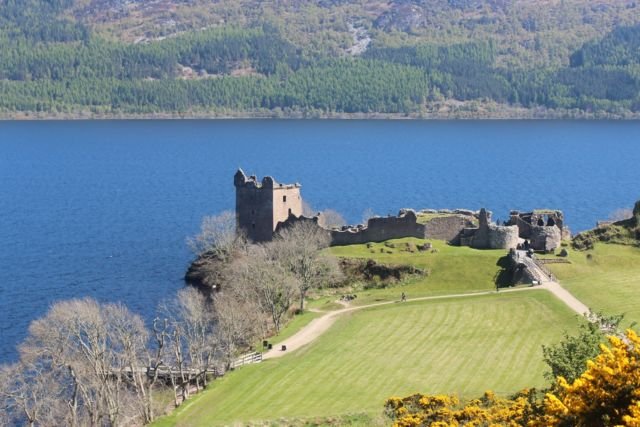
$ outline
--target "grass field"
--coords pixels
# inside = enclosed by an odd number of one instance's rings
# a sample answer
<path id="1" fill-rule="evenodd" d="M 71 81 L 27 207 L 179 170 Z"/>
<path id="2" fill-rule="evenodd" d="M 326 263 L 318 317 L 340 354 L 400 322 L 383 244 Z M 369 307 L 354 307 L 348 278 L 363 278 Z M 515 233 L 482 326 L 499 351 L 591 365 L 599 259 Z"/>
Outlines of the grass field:
<path id="1" fill-rule="evenodd" d="M 400 285 L 385 289 L 366 290 L 358 292 L 358 298 L 354 303 L 359 304 L 398 299 L 401 292 L 405 292 L 410 297 L 475 292 L 495 289 L 495 276 L 501 269 L 498 265 L 498 260 L 507 254 L 505 250 L 478 250 L 467 247 L 448 246 L 445 242 L 436 240 L 430 241 L 437 252 L 408 252 L 404 249 L 407 243 L 415 245 L 426 241 L 413 238 L 407 238 L 388 241 L 396 247 L 391 248 L 382 243 L 374 243 L 370 249 L 365 245 L 355 245 L 335 247 L 330 249 L 332 254 L 341 257 L 370 258 L 383 264 L 410 265 L 429 270 L 428 276 L 410 280 Z"/>
<path id="2" fill-rule="evenodd" d="M 520 292 L 395 304 L 355 312 L 342 317 L 323 335 L 307 347 L 281 358 L 242 368 L 214 382 L 211 388 L 177 410 L 169 417 L 159 420 L 156 425 L 203 426 L 262 420 L 273 420 L 359 413 L 367 413 L 379 418 L 385 398 L 414 392 L 439 393 L 455 392 L 463 396 L 478 396 L 488 388 L 504 395 L 528 387 L 544 385 L 541 345 L 557 342 L 563 330 L 575 328 L 579 321 L 562 303 L 544 290 L 528 290 Z"/>
<path id="3" fill-rule="evenodd" d="M 602 311 L 609 314 L 625 314 L 626 325 L 633 321 L 640 322 L 640 249 L 628 246 L 598 243 L 593 250 L 582 252 L 569 250 L 569 259 L 572 264 L 550 264 L 549 268 L 555 273 L 563 286 L 594 311 Z M 586 258 L 589 253 L 592 259 Z"/>

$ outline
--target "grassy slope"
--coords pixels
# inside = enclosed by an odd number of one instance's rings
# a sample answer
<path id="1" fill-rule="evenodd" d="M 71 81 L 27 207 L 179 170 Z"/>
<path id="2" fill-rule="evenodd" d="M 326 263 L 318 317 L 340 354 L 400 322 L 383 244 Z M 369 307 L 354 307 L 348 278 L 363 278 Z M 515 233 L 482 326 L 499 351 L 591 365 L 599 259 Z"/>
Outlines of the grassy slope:
<path id="1" fill-rule="evenodd" d="M 410 280 L 406 283 L 386 289 L 362 291 L 358 292 L 358 297 L 355 303 L 362 304 L 377 301 L 398 299 L 401 292 L 406 292 L 409 298 L 430 295 L 437 295 L 483 291 L 495 289 L 495 276 L 500 270 L 497 261 L 506 254 L 504 250 L 477 250 L 466 247 L 460 247 L 450 246 L 441 241 L 431 241 L 438 253 L 426 252 L 418 252 L 412 253 L 402 250 L 405 243 L 410 242 L 415 244 L 423 242 L 423 240 L 409 238 L 389 241 L 396 245 L 396 249 L 388 248 L 382 243 L 373 244 L 373 248 L 368 248 L 364 245 L 343 246 L 331 248 L 332 254 L 343 257 L 371 258 L 380 263 L 402 265 L 410 264 L 430 271 L 430 275 L 417 279 Z M 381 249 L 392 253 L 380 253 Z"/>
<path id="2" fill-rule="evenodd" d="M 640 322 L 640 249 L 628 246 L 599 243 L 594 250 L 583 252 L 569 250 L 569 258 L 573 264 L 553 264 L 549 266 L 566 288 L 589 307 L 597 311 L 603 311 L 610 314 L 618 314 L 625 313 L 625 320 Z M 587 260 L 587 254 L 591 254 L 592 260 Z"/>
<path id="3" fill-rule="evenodd" d="M 208 425 L 251 420 L 303 417 L 359 412 L 380 413 L 385 398 L 395 394 L 402 395 L 418 391 L 430 393 L 455 392 L 467 396 L 479 395 L 487 388 L 502 393 L 509 393 L 528 386 L 544 385 L 540 345 L 557 342 L 563 329 L 572 329 L 577 323 L 576 317 L 551 295 L 543 291 L 534 290 L 516 293 L 390 305 L 347 315 L 315 342 L 297 352 L 282 358 L 243 368 L 215 382 L 209 390 L 175 412 L 171 417 L 160 420 L 157 425 Z"/>

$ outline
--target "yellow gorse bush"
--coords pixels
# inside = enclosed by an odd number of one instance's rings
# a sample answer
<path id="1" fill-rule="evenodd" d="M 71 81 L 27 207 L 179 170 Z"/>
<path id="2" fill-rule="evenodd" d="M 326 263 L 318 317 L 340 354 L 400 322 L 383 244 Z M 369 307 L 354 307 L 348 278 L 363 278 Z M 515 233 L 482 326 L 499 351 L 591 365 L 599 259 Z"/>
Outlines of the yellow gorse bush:
<path id="1" fill-rule="evenodd" d="M 601 345 L 599 355 L 587 364 L 585 372 L 571 384 L 561 377 L 557 377 L 555 391 L 549 392 L 541 399 L 537 398 L 535 390 L 523 390 L 511 399 L 498 398 L 489 390 L 482 398 L 469 401 L 462 405 L 455 395 L 437 395 L 433 396 L 417 394 L 402 398 L 396 397 L 388 399 L 386 403 L 386 412 L 394 421 L 394 426 L 401 427 L 434 426 L 475 426 L 580 427 L 600 427 L 615 426 L 640 427 L 640 339 L 634 331 L 628 329 L 623 338 L 608 336 L 609 345 Z"/>
<path id="2" fill-rule="evenodd" d="M 432 396 L 416 394 L 403 398 L 395 397 L 387 400 L 386 405 L 387 414 L 394 418 L 394 426 L 399 427 L 434 426 L 514 426 L 523 425 L 528 415 L 532 412 L 530 401 L 530 390 L 525 390 L 512 399 L 505 399 L 497 398 L 493 392 L 487 391 L 482 398 L 472 400 L 462 407 L 458 398 L 453 395 L 438 395 Z"/>
<path id="3" fill-rule="evenodd" d="M 545 416 L 536 426 L 562 426 L 566 425 L 585 426 L 597 425 L 626 426 L 640 426 L 640 339 L 634 331 L 627 330 L 624 339 L 612 336 L 608 338 L 609 346 L 601 345 L 601 352 L 594 360 L 588 362 L 586 371 L 570 385 L 562 376 L 557 381 L 559 391 L 555 394 L 549 392 L 544 398 Z"/>

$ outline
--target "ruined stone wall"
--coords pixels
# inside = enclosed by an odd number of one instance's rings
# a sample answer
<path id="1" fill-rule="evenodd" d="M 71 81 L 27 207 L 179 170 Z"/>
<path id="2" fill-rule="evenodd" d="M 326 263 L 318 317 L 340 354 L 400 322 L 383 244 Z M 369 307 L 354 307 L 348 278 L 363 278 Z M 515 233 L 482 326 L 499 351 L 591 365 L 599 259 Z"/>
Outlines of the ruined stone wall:
<path id="1" fill-rule="evenodd" d="M 509 224 L 518 226 L 519 232 L 519 238 L 530 240 L 530 247 L 535 250 L 550 252 L 559 247 L 563 238 L 567 239 L 570 238 L 570 230 L 565 226 L 563 212 L 559 210 L 533 210 L 535 211 L 523 213 L 516 211 L 512 211 Z"/>
<path id="2" fill-rule="evenodd" d="M 491 212 L 486 211 L 483 207 L 478 216 L 479 226 L 474 228 L 465 228 L 460 235 L 459 244 L 462 246 L 469 246 L 478 249 L 508 249 L 515 248 L 518 243 L 518 238 L 519 230 L 517 226 L 500 226 L 491 223 Z"/>
<path id="3" fill-rule="evenodd" d="M 307 217 L 302 215 L 296 216 L 292 214 L 285 220 L 278 223 L 274 232 L 275 235 L 282 230 L 287 228 L 297 223 L 303 222 L 308 223 L 313 223 L 319 228 L 323 230 L 330 235 L 330 231 L 320 226 L 319 221 L 319 216 L 311 217 Z"/>
<path id="4" fill-rule="evenodd" d="M 562 232 L 557 226 L 533 226 L 531 234 L 530 243 L 532 249 L 542 251 L 551 252 L 560 246 L 562 238 Z"/>
<path id="5" fill-rule="evenodd" d="M 417 223 L 417 218 L 415 212 L 409 211 L 405 213 L 397 216 L 383 217 L 375 217 L 368 220 L 367 226 L 347 228 L 340 230 L 331 230 L 332 246 L 348 245 L 353 244 L 361 244 L 369 242 L 379 242 L 394 239 L 408 237 L 425 238 L 426 234 L 425 225 Z"/>
<path id="6" fill-rule="evenodd" d="M 425 238 L 443 240 L 451 243 L 452 244 L 459 244 L 460 239 L 460 235 L 463 229 L 467 228 L 474 227 L 474 223 L 472 220 L 473 216 L 457 215 L 452 215 L 448 216 L 436 217 L 430 220 L 425 224 L 426 230 Z"/>
<path id="7" fill-rule="evenodd" d="M 520 214 L 516 211 L 511 213 L 510 222 L 509 220 L 509 225 L 516 225 L 519 230 L 519 234 L 520 238 L 526 239 L 530 239 L 531 235 L 531 230 L 532 226 L 530 222 L 529 222 L 531 218 L 530 215 Z"/>

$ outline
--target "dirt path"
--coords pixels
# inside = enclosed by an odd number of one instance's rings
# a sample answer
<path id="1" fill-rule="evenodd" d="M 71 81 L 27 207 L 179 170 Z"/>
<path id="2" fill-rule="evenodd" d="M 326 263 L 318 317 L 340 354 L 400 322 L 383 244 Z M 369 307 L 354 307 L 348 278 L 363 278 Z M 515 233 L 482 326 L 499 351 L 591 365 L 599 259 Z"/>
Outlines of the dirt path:
<path id="1" fill-rule="evenodd" d="M 338 317 L 346 313 L 373 307 L 394 304 L 401 304 L 401 301 L 387 301 L 383 302 L 359 306 L 345 308 L 330 312 L 313 320 L 298 332 L 272 349 L 263 354 L 263 359 L 278 358 L 296 350 L 313 341 L 331 327 Z M 473 293 L 455 294 L 422 297 L 409 299 L 406 301 L 419 301 L 434 300 L 452 298 L 460 298 L 496 294 L 496 291 L 486 291 Z M 520 288 L 500 291 L 500 293 L 505 293 L 525 291 L 540 289 L 549 289 L 543 286 Z M 286 345 L 287 351 L 281 351 L 281 345 Z"/>
<path id="2" fill-rule="evenodd" d="M 541 287 L 548 290 L 575 312 L 580 315 L 588 315 L 590 311 L 589 308 L 558 283 L 554 281 L 549 281 L 544 283 Z"/>

